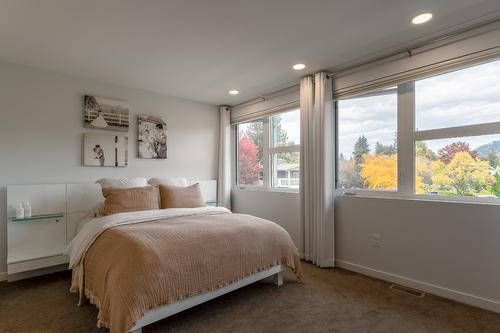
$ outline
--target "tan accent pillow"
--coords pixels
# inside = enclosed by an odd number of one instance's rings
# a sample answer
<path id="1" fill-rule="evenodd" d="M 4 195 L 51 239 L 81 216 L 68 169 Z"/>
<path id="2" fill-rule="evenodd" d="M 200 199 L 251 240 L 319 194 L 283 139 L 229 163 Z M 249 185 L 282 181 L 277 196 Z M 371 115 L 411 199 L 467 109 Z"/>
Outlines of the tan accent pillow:
<path id="1" fill-rule="evenodd" d="M 203 199 L 199 183 L 186 187 L 179 187 L 168 185 L 160 185 L 160 197 L 161 209 L 172 208 L 189 208 L 204 207 L 205 203 Z"/>
<path id="2" fill-rule="evenodd" d="M 105 198 L 104 206 L 101 212 L 104 215 L 108 215 L 125 212 L 159 209 L 159 192 L 157 187 L 149 186 L 144 187 L 128 188 L 125 189 L 115 188 L 104 188 L 102 191 Z"/>

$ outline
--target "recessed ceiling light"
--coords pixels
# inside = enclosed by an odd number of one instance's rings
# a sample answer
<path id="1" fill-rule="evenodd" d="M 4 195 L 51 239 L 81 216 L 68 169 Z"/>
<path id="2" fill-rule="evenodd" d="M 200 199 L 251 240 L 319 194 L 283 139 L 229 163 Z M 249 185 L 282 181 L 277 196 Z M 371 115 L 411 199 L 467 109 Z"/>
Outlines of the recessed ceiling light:
<path id="1" fill-rule="evenodd" d="M 304 64 L 296 64 L 291 67 L 295 70 L 302 70 L 306 68 L 306 65 Z"/>
<path id="2" fill-rule="evenodd" d="M 412 23 L 418 25 L 418 24 L 422 24 L 428 22 L 433 16 L 433 14 L 431 13 L 424 13 L 416 16 L 412 19 Z"/>
<path id="3" fill-rule="evenodd" d="M 229 94 L 234 95 L 238 95 L 239 93 L 239 91 L 237 90 L 231 90 L 230 89 Z"/>

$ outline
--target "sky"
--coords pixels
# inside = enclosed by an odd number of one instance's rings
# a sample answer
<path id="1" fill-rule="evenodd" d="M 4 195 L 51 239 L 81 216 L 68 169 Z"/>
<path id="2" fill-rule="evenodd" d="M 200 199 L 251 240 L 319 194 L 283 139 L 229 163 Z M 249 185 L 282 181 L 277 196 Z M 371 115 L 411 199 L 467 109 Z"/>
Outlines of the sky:
<path id="1" fill-rule="evenodd" d="M 279 114 L 277 116 L 281 117 L 281 125 L 283 130 L 285 130 L 288 136 L 289 142 L 293 142 L 295 144 L 300 144 L 300 109 L 298 108 L 288 112 Z M 239 125 L 239 131 L 245 132 L 249 128 L 249 123 L 243 123 Z"/>
<path id="2" fill-rule="evenodd" d="M 300 110 L 298 107 L 296 110 L 285 113 L 280 114 L 281 118 L 281 123 L 282 127 L 287 133 L 290 142 L 294 142 L 296 144 L 300 144 Z"/>
<path id="3" fill-rule="evenodd" d="M 500 61 L 496 61 L 417 81 L 415 87 L 416 126 L 417 130 L 427 130 L 500 121 Z M 347 158 L 351 157 L 354 144 L 358 137 L 364 134 L 367 138 L 371 149 L 373 149 L 377 141 L 385 145 L 393 144 L 397 127 L 397 97 L 395 93 L 387 95 L 376 96 L 339 101 L 338 125 L 339 137 L 339 150 Z M 472 149 L 496 140 L 500 140 L 500 135 L 489 135 L 491 136 L 460 138 L 426 141 L 429 148 L 436 151 L 448 144 L 459 140 L 468 142 Z"/>

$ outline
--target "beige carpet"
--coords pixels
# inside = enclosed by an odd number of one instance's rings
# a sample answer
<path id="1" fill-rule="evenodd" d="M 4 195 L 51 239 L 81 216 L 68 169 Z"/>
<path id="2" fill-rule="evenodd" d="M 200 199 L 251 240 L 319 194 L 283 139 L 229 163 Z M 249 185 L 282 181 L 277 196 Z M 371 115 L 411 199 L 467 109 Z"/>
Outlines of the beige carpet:
<path id="1" fill-rule="evenodd" d="M 320 269 L 308 264 L 304 264 L 305 277 L 303 283 L 296 283 L 290 275 L 282 288 L 278 288 L 272 284 L 256 283 L 147 327 L 143 332 L 441 332 L 500 332 L 500 315 L 429 295 L 422 299 L 404 295 L 388 289 L 389 283 L 339 269 Z M 91 305 L 77 306 L 77 296 L 68 292 L 70 277 L 68 273 L 59 273 L 17 282 L 0 284 L 0 332 L 99 332 L 95 327 L 97 310 Z"/>

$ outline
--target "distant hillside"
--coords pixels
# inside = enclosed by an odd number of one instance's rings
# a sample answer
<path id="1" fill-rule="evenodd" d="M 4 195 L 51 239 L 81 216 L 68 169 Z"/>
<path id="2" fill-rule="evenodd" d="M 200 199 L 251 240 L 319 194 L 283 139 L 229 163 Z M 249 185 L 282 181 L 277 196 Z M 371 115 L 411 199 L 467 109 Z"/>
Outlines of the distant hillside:
<path id="1" fill-rule="evenodd" d="M 474 151 L 477 155 L 481 157 L 485 157 L 493 151 L 496 155 L 500 155 L 500 141 L 493 141 L 493 142 L 483 145 L 475 149 Z"/>

